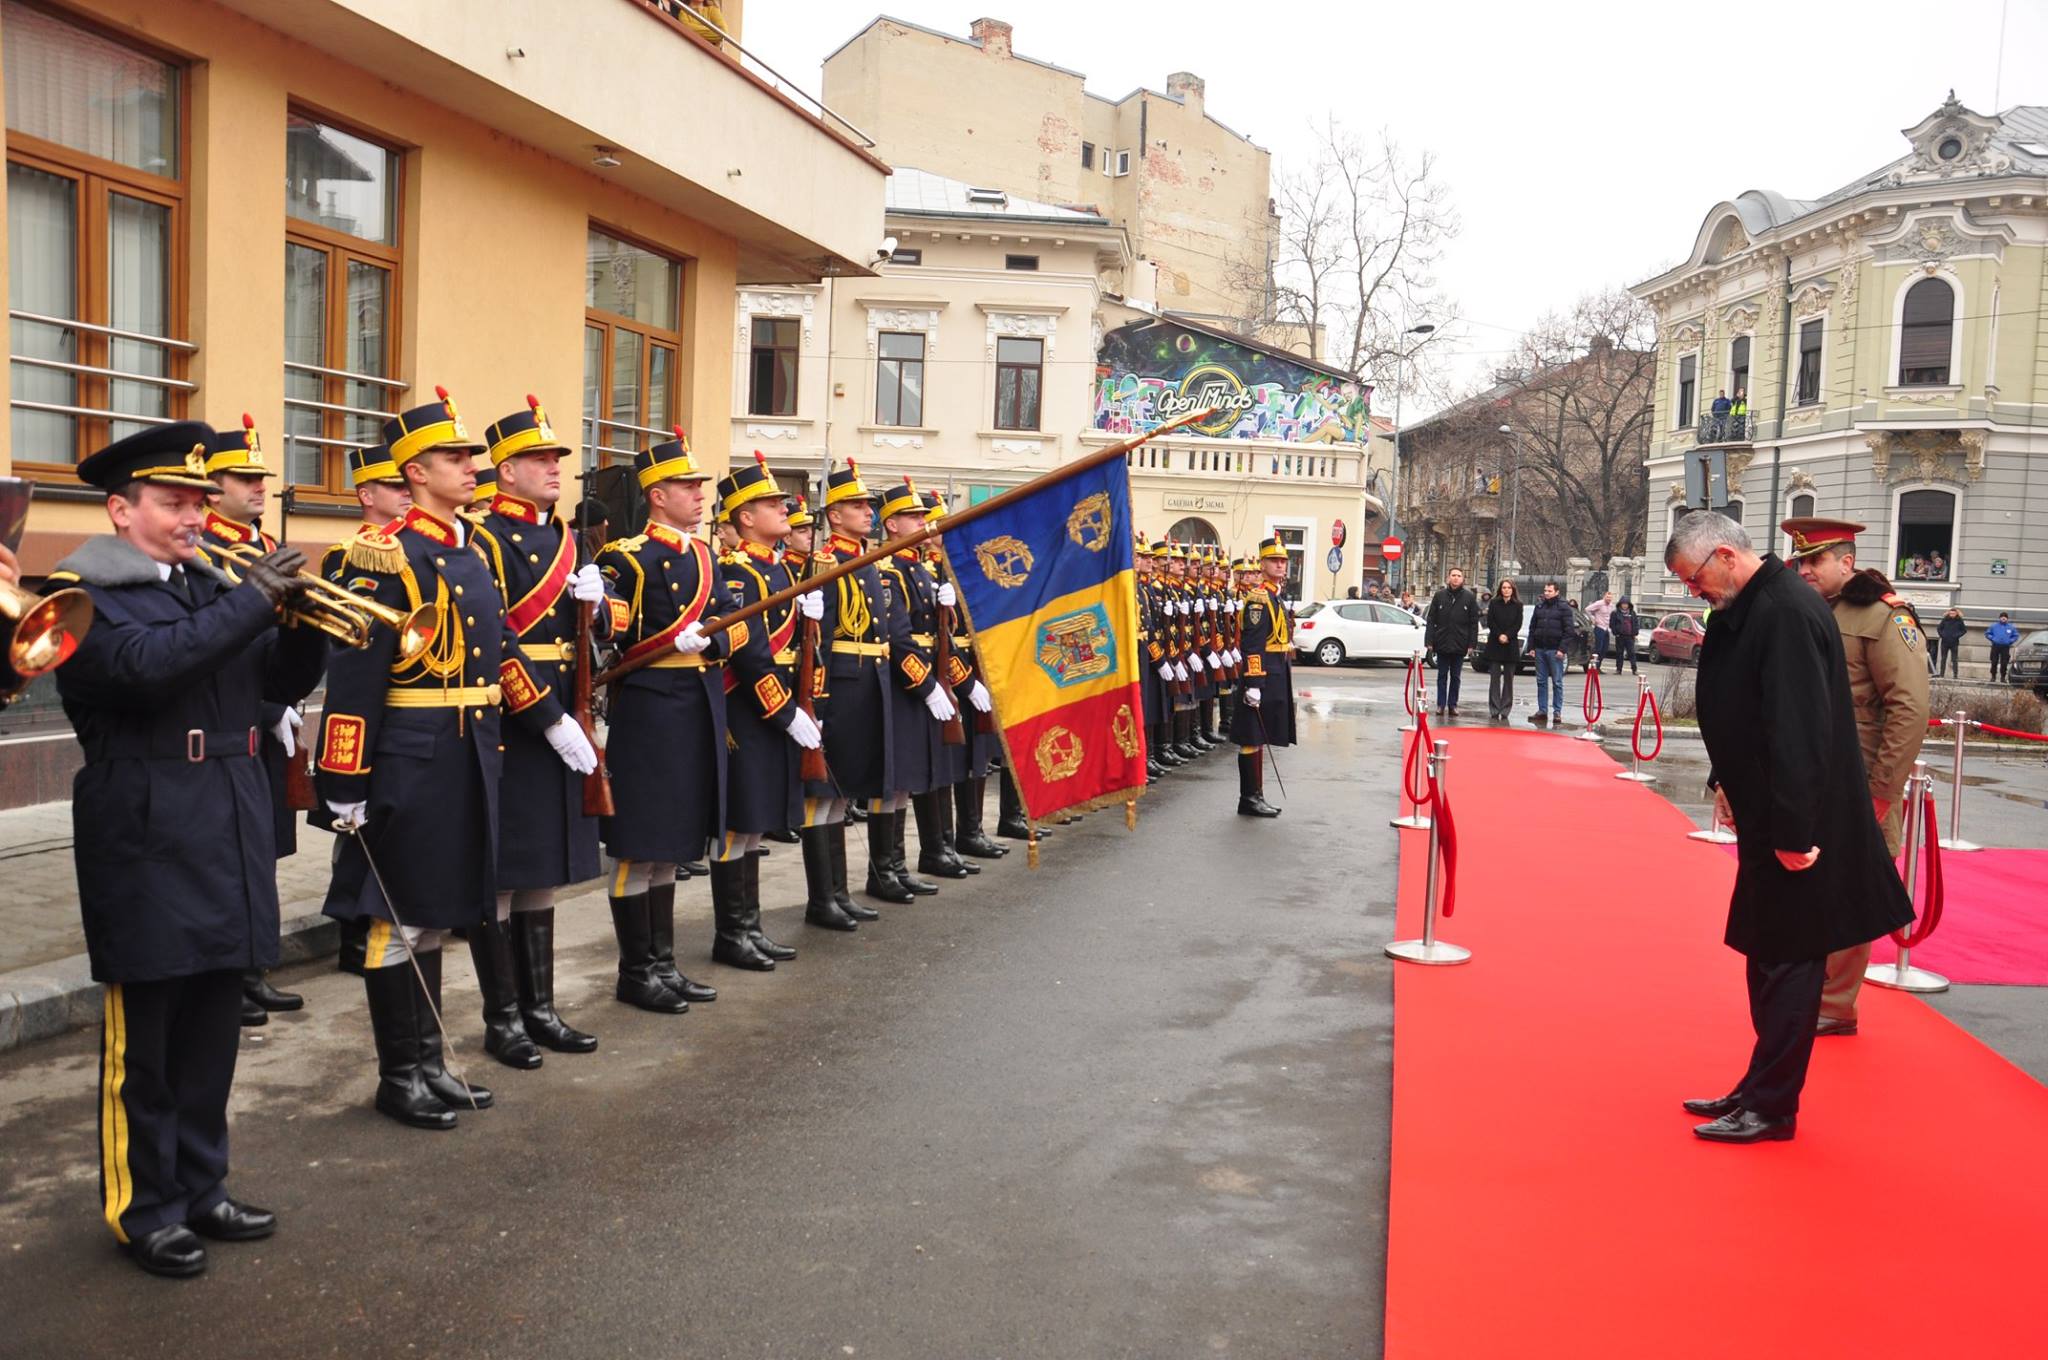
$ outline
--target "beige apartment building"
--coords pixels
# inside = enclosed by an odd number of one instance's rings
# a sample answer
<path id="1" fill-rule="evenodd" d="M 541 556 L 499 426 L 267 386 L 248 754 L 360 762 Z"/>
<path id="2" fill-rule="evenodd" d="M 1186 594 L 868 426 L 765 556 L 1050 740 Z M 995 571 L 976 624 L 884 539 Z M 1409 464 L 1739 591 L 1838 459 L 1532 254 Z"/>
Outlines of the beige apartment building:
<path id="1" fill-rule="evenodd" d="M 1039 201 L 1094 212 L 1125 231 L 1133 256 L 1157 267 L 1157 306 L 1234 331 L 1266 322 L 1271 313 L 1270 258 L 1276 225 L 1270 200 L 1270 153 L 1207 112 L 1204 80 L 1183 71 L 1169 75 L 1164 92 L 1140 88 L 1113 99 L 1087 90 L 1082 73 L 1018 53 L 1012 45 L 1012 25 L 995 19 L 977 19 L 963 38 L 885 16 L 872 21 L 824 61 L 823 99 L 876 140 L 876 152 L 886 160 Z"/>

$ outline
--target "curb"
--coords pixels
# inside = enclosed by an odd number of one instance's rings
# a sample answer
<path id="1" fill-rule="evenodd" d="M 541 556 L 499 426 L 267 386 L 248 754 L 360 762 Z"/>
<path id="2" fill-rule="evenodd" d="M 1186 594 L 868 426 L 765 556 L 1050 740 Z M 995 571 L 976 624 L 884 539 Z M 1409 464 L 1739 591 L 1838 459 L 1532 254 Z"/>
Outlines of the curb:
<path id="1" fill-rule="evenodd" d="M 55 961 L 0 974 L 0 1054 L 24 1045 L 98 1023 L 102 1012 L 104 986 L 91 978 L 87 955 L 80 953 Z M 281 927 L 280 966 L 334 956 L 339 946 L 338 922 L 318 914 L 319 903 L 303 900 L 288 905 Z"/>

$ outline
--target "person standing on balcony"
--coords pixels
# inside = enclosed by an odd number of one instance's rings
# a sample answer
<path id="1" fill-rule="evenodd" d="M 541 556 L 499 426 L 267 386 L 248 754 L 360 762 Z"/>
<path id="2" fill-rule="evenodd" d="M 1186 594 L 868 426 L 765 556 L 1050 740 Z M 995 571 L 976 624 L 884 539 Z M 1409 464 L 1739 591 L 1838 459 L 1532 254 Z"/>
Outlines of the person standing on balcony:
<path id="1" fill-rule="evenodd" d="M 1711 422 L 1709 433 L 1709 442 L 1717 442 L 1724 436 L 1732 406 L 1725 389 L 1720 389 L 1710 408 Z"/>
<path id="2" fill-rule="evenodd" d="M 1528 645 L 1535 662 L 1537 679 L 1537 711 L 1531 723 L 1561 722 L 1567 644 L 1577 628 L 1572 609 L 1560 595 L 1555 582 L 1546 582 L 1541 599 L 1536 605 L 1530 623 Z"/>
<path id="3" fill-rule="evenodd" d="M 1731 407 L 1726 437 L 1746 440 L 1749 436 L 1746 428 L 1749 409 L 1746 397 L 1746 389 L 1738 388 Z"/>
<path id="4" fill-rule="evenodd" d="M 1600 599 L 1587 606 L 1585 612 L 1594 629 L 1593 655 L 1592 664 L 1596 670 L 1602 666 L 1609 644 L 1611 634 L 1610 623 L 1615 609 L 1613 592 L 1606 592 Z"/>
<path id="5" fill-rule="evenodd" d="M 1446 586 L 1433 597 L 1425 619 L 1425 644 L 1437 657 L 1436 708 L 1438 716 L 1456 716 L 1461 674 L 1466 655 L 1477 640 L 1480 621 L 1480 610 L 1476 596 L 1466 587 L 1463 569 L 1454 567 L 1449 571 Z"/>
<path id="6" fill-rule="evenodd" d="M 1987 629 L 1986 638 L 1990 648 L 1990 668 L 1991 678 L 1994 682 L 2009 681 L 2009 662 L 2011 649 L 2019 637 L 2019 631 L 2011 622 L 2008 614 L 2001 611 L 1996 621 Z"/>

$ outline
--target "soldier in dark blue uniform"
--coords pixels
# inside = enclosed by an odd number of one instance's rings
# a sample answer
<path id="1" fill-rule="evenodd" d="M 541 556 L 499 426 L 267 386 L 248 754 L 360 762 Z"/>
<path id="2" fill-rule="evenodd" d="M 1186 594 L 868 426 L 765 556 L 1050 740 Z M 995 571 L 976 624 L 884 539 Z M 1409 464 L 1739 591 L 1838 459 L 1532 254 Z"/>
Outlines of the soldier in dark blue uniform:
<path id="1" fill-rule="evenodd" d="M 870 803 L 870 817 L 887 824 L 889 857 L 882 873 L 916 896 L 937 893 L 937 884 L 910 874 L 907 863 L 907 822 L 914 806 L 920 834 L 920 870 L 947 878 L 965 878 L 968 872 L 957 858 L 945 859 L 935 810 L 938 797 L 950 797 L 939 782 L 943 772 L 942 723 L 957 716 L 958 707 L 933 665 L 939 606 L 953 603 L 953 591 L 936 583 L 918 548 L 904 548 L 877 564 L 895 612 L 905 619 L 900 632 L 892 623 L 891 652 L 892 781 L 886 796 Z M 878 508 L 886 541 L 912 532 L 922 526 L 928 509 L 908 476 Z M 877 878 L 877 867 L 871 858 L 870 883 Z M 879 844 L 871 821 L 871 850 Z"/>
<path id="2" fill-rule="evenodd" d="M 277 474 L 265 462 L 252 416 L 244 413 L 240 428 L 216 431 L 209 444 L 206 472 L 218 491 L 203 523 L 200 555 L 234 581 L 239 581 L 239 568 L 219 551 L 228 545 L 253 548 L 266 554 L 280 546 L 260 525 L 266 502 L 266 479 Z M 297 706 L 265 703 L 260 757 L 272 788 L 275 848 L 280 859 L 296 853 L 296 814 L 288 805 L 285 786 L 287 761 L 298 759 L 303 717 Z M 303 996 L 274 989 L 260 970 L 251 969 L 244 977 L 241 1024 L 252 1027 L 266 1024 L 270 1011 L 295 1011 L 303 1007 Z"/>
<path id="3" fill-rule="evenodd" d="M 381 445 L 372 445 L 348 450 L 352 484 L 362 509 L 362 530 L 378 531 L 402 517 L 411 505 L 410 493 L 387 449 Z M 319 575 L 334 584 L 345 583 L 348 540 L 344 539 L 329 546 L 320 557 Z"/>
<path id="4" fill-rule="evenodd" d="M 237 585 L 197 557 L 208 483 L 202 462 L 214 432 L 201 422 L 151 427 L 101 450 L 78 465 L 80 479 L 104 491 L 115 535 L 90 539 L 57 566 L 51 583 L 83 586 L 97 609 L 90 631 L 57 675 L 57 687 L 86 759 L 73 784 L 74 849 L 91 976 L 105 985 L 99 1105 L 102 1197 L 106 1223 L 137 1264 L 154 1274 L 189 1277 L 205 1269 L 206 1253 L 193 1232 L 223 1241 L 267 1237 L 275 1216 L 229 1199 L 227 1104 L 236 1061 L 242 974 L 277 962 L 279 921 L 270 787 L 257 756 L 264 704 L 296 703 L 319 681 L 326 636 L 309 626 L 278 630 L 279 606 L 298 597 L 303 553 L 284 548 L 245 568 Z"/>
<path id="5" fill-rule="evenodd" d="M 943 745 L 936 810 L 945 856 L 971 873 L 981 872 L 974 860 L 1002 858 L 1009 850 L 987 837 L 983 824 L 986 782 L 1000 754 L 1000 739 L 992 724 L 983 722 L 992 712 L 992 701 L 977 669 L 971 624 L 958 604 L 940 607 L 938 619 L 950 638 L 946 685 L 962 718 L 962 743 Z M 926 563 L 938 586 L 954 592 L 955 588 L 935 538 L 927 544 Z M 928 522 L 939 523 L 948 511 L 942 494 L 933 488 L 924 492 Z M 924 864 L 927 853 L 921 834 L 920 872 L 928 872 Z"/>
<path id="6" fill-rule="evenodd" d="M 811 592 L 756 617 L 746 646 L 736 649 L 727 670 L 728 778 L 723 832 L 714 846 L 710 867 L 715 927 L 713 961 L 762 972 L 795 957 L 796 951 L 773 941 L 762 931 L 758 853 L 765 833 L 801 825 L 804 816 L 800 753 L 820 745 L 820 727 L 797 700 L 798 629 L 806 616 L 818 621 L 824 614 L 822 592 Z M 727 593 L 744 608 L 794 584 L 794 576 L 777 549 L 789 519 L 783 493 L 757 452 L 756 459 L 720 481 L 717 490 L 725 519 L 736 535 L 736 547 L 719 560 Z"/>
<path id="7" fill-rule="evenodd" d="M 437 626 L 424 648 L 405 648 L 391 628 L 378 627 L 367 648 L 338 650 L 331 661 L 317 765 L 320 793 L 342 837 L 324 911 L 343 922 L 342 967 L 363 975 L 380 1066 L 375 1108 L 415 1128 L 452 1129 L 458 1108 L 485 1108 L 492 1095 L 447 1072 L 441 1023 L 442 940 L 449 930 L 475 931 L 495 917 L 502 712 L 546 740 L 562 761 L 580 773 L 595 769 L 595 752 L 550 683 L 554 671 L 522 654 L 489 563 L 463 514 L 474 491 L 473 453 L 483 447 L 468 436 L 443 388 L 439 401 L 403 412 L 384 427 L 384 441 L 411 490 L 413 507 L 387 531 L 362 531 L 349 542 L 345 586 L 400 610 L 433 605 Z"/>
<path id="8" fill-rule="evenodd" d="M 708 474 L 697 468 L 681 430 L 676 437 L 636 454 L 634 466 L 650 512 L 644 533 L 605 544 L 597 562 L 611 590 L 629 607 L 619 635 L 627 659 L 656 658 L 614 685 L 609 716 L 608 754 L 616 814 L 601 823 L 602 840 L 613 861 L 608 887 L 620 951 L 617 999 L 645 1010 L 684 1013 L 691 1001 L 713 1001 L 717 992 L 682 976 L 674 961 L 674 904 L 677 865 L 700 858 L 723 825 L 727 773 L 725 664 L 733 649 L 744 648 L 755 629 L 749 621 L 707 636 L 699 624 L 736 607 L 720 579 L 710 548 L 691 533 L 701 524 Z"/>
<path id="9" fill-rule="evenodd" d="M 1231 739 L 1239 744 L 1240 797 L 1238 815 L 1275 818 L 1280 812 L 1263 799 L 1263 751 L 1266 746 L 1291 746 L 1295 739 L 1295 711 L 1291 683 L 1292 617 L 1277 593 L 1288 572 L 1287 550 L 1276 537 L 1262 540 L 1258 553 L 1260 576 L 1241 603 L 1241 643 L 1244 671 L 1239 702 L 1233 717 Z"/>
<path id="10" fill-rule="evenodd" d="M 597 819 L 583 814 L 584 776 L 565 765 L 546 740 L 517 723 L 504 726 L 495 917 L 469 935 L 484 1000 L 487 1050 L 511 1067 L 541 1066 L 541 1047 L 564 1053 L 593 1053 L 598 1039 L 565 1024 L 554 1004 L 555 901 L 557 888 L 598 878 L 601 872 Z M 626 605 L 608 596 L 596 564 L 579 560 L 578 538 L 557 512 L 561 494 L 561 459 L 569 447 L 557 439 L 538 400 L 529 395 L 527 407 L 487 428 L 486 442 L 496 487 L 476 522 L 476 537 L 507 606 L 506 620 L 540 685 L 563 697 L 574 693 L 578 612 L 592 610 L 592 640 L 601 642 L 626 621 Z"/>

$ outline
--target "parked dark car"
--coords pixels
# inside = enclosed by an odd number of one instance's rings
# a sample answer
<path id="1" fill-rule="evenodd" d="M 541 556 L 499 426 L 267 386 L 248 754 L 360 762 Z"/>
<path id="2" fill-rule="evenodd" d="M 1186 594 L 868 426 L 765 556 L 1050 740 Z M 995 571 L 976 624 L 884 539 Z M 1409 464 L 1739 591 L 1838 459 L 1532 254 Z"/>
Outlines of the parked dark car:
<path id="1" fill-rule="evenodd" d="M 2014 647 L 2009 666 L 2009 680 L 2012 685 L 2022 688 L 2030 688 L 2044 699 L 2048 699 L 2048 630 L 2040 630 L 2023 636 Z"/>

